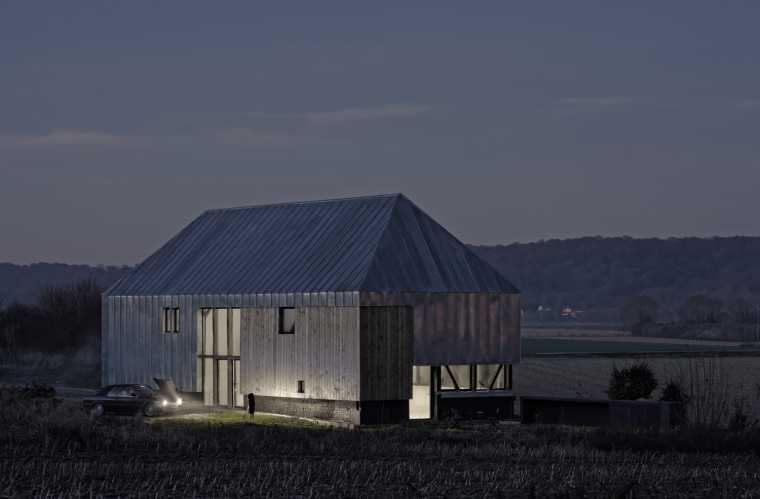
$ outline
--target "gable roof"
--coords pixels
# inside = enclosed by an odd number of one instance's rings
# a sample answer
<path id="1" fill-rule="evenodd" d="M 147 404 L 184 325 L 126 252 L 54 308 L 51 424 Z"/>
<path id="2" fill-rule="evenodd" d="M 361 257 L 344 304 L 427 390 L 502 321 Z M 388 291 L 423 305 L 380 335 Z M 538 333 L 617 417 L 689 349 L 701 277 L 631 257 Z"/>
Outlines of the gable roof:
<path id="1" fill-rule="evenodd" d="M 465 292 L 520 293 L 513 285 L 401 194 L 213 210 L 205 212 L 130 273 L 105 292 L 108 296 L 285 293 L 367 291 L 410 292 Z"/>

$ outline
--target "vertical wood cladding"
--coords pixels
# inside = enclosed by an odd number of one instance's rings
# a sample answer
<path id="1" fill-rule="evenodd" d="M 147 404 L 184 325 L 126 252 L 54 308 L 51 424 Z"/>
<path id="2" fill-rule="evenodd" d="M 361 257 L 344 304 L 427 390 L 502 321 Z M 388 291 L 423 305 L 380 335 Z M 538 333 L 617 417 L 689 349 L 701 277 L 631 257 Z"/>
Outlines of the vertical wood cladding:
<path id="1" fill-rule="evenodd" d="M 414 328 L 413 365 L 446 365 L 511 364 L 520 362 L 520 294 L 514 293 L 409 293 L 361 292 L 360 305 L 372 307 L 391 305 L 399 306 L 406 305 L 414 307 L 413 318 Z"/>
<path id="2" fill-rule="evenodd" d="M 241 383 L 244 391 L 264 396 L 332 400 L 360 400 L 359 373 L 359 307 L 329 307 L 296 307 L 296 325 L 294 334 L 279 334 L 279 308 L 272 307 L 242 308 L 241 313 Z M 304 393 L 298 393 L 298 380 L 304 381 Z"/>
<path id="3" fill-rule="evenodd" d="M 376 306 L 376 307 L 360 307 L 360 352 L 361 401 L 403 400 L 412 398 L 412 366 L 413 308 L 409 307 Z"/>

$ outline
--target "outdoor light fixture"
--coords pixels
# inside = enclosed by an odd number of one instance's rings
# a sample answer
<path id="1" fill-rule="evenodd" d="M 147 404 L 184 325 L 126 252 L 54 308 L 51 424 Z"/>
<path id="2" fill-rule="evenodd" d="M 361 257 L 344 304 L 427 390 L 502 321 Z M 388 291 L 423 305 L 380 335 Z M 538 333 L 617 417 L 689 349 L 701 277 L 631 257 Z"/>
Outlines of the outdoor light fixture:
<path id="1" fill-rule="evenodd" d="M 177 399 L 176 403 L 177 405 L 181 405 L 182 403 L 182 399 L 180 398 L 181 399 Z"/>
<path id="2" fill-rule="evenodd" d="M 167 401 L 165 398 L 163 401 L 163 405 L 165 406 L 167 405 Z"/>

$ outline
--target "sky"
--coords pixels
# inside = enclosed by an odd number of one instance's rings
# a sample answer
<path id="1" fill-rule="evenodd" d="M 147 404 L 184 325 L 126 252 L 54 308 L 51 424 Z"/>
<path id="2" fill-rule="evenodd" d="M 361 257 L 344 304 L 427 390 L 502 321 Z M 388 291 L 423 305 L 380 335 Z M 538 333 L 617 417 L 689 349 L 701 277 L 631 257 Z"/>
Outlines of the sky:
<path id="1" fill-rule="evenodd" d="M 643 237 L 760 235 L 760 2 L 487 2 L 287 2 L 84 2 L 3 2 L 0 6 L 0 261 L 21 264 L 44 262 L 131 265 L 142 261 L 206 209 L 383 194 L 401 192 L 465 243 L 505 244 L 598 235 Z"/>

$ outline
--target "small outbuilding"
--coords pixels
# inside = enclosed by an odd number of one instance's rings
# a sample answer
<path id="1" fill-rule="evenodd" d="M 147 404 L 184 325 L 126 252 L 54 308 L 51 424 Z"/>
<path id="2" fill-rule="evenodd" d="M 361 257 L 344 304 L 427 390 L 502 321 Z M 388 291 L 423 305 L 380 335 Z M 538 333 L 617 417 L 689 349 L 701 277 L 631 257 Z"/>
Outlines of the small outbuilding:
<path id="1" fill-rule="evenodd" d="M 210 406 L 243 407 L 248 393 L 256 394 L 256 411 L 364 424 L 436 417 L 453 410 L 463 417 L 512 417 L 512 365 L 520 361 L 520 293 L 510 282 L 401 194 L 360 198 L 208 210 L 103 294 L 103 384 L 148 383 L 154 378 L 172 378 L 181 392 Z"/>

